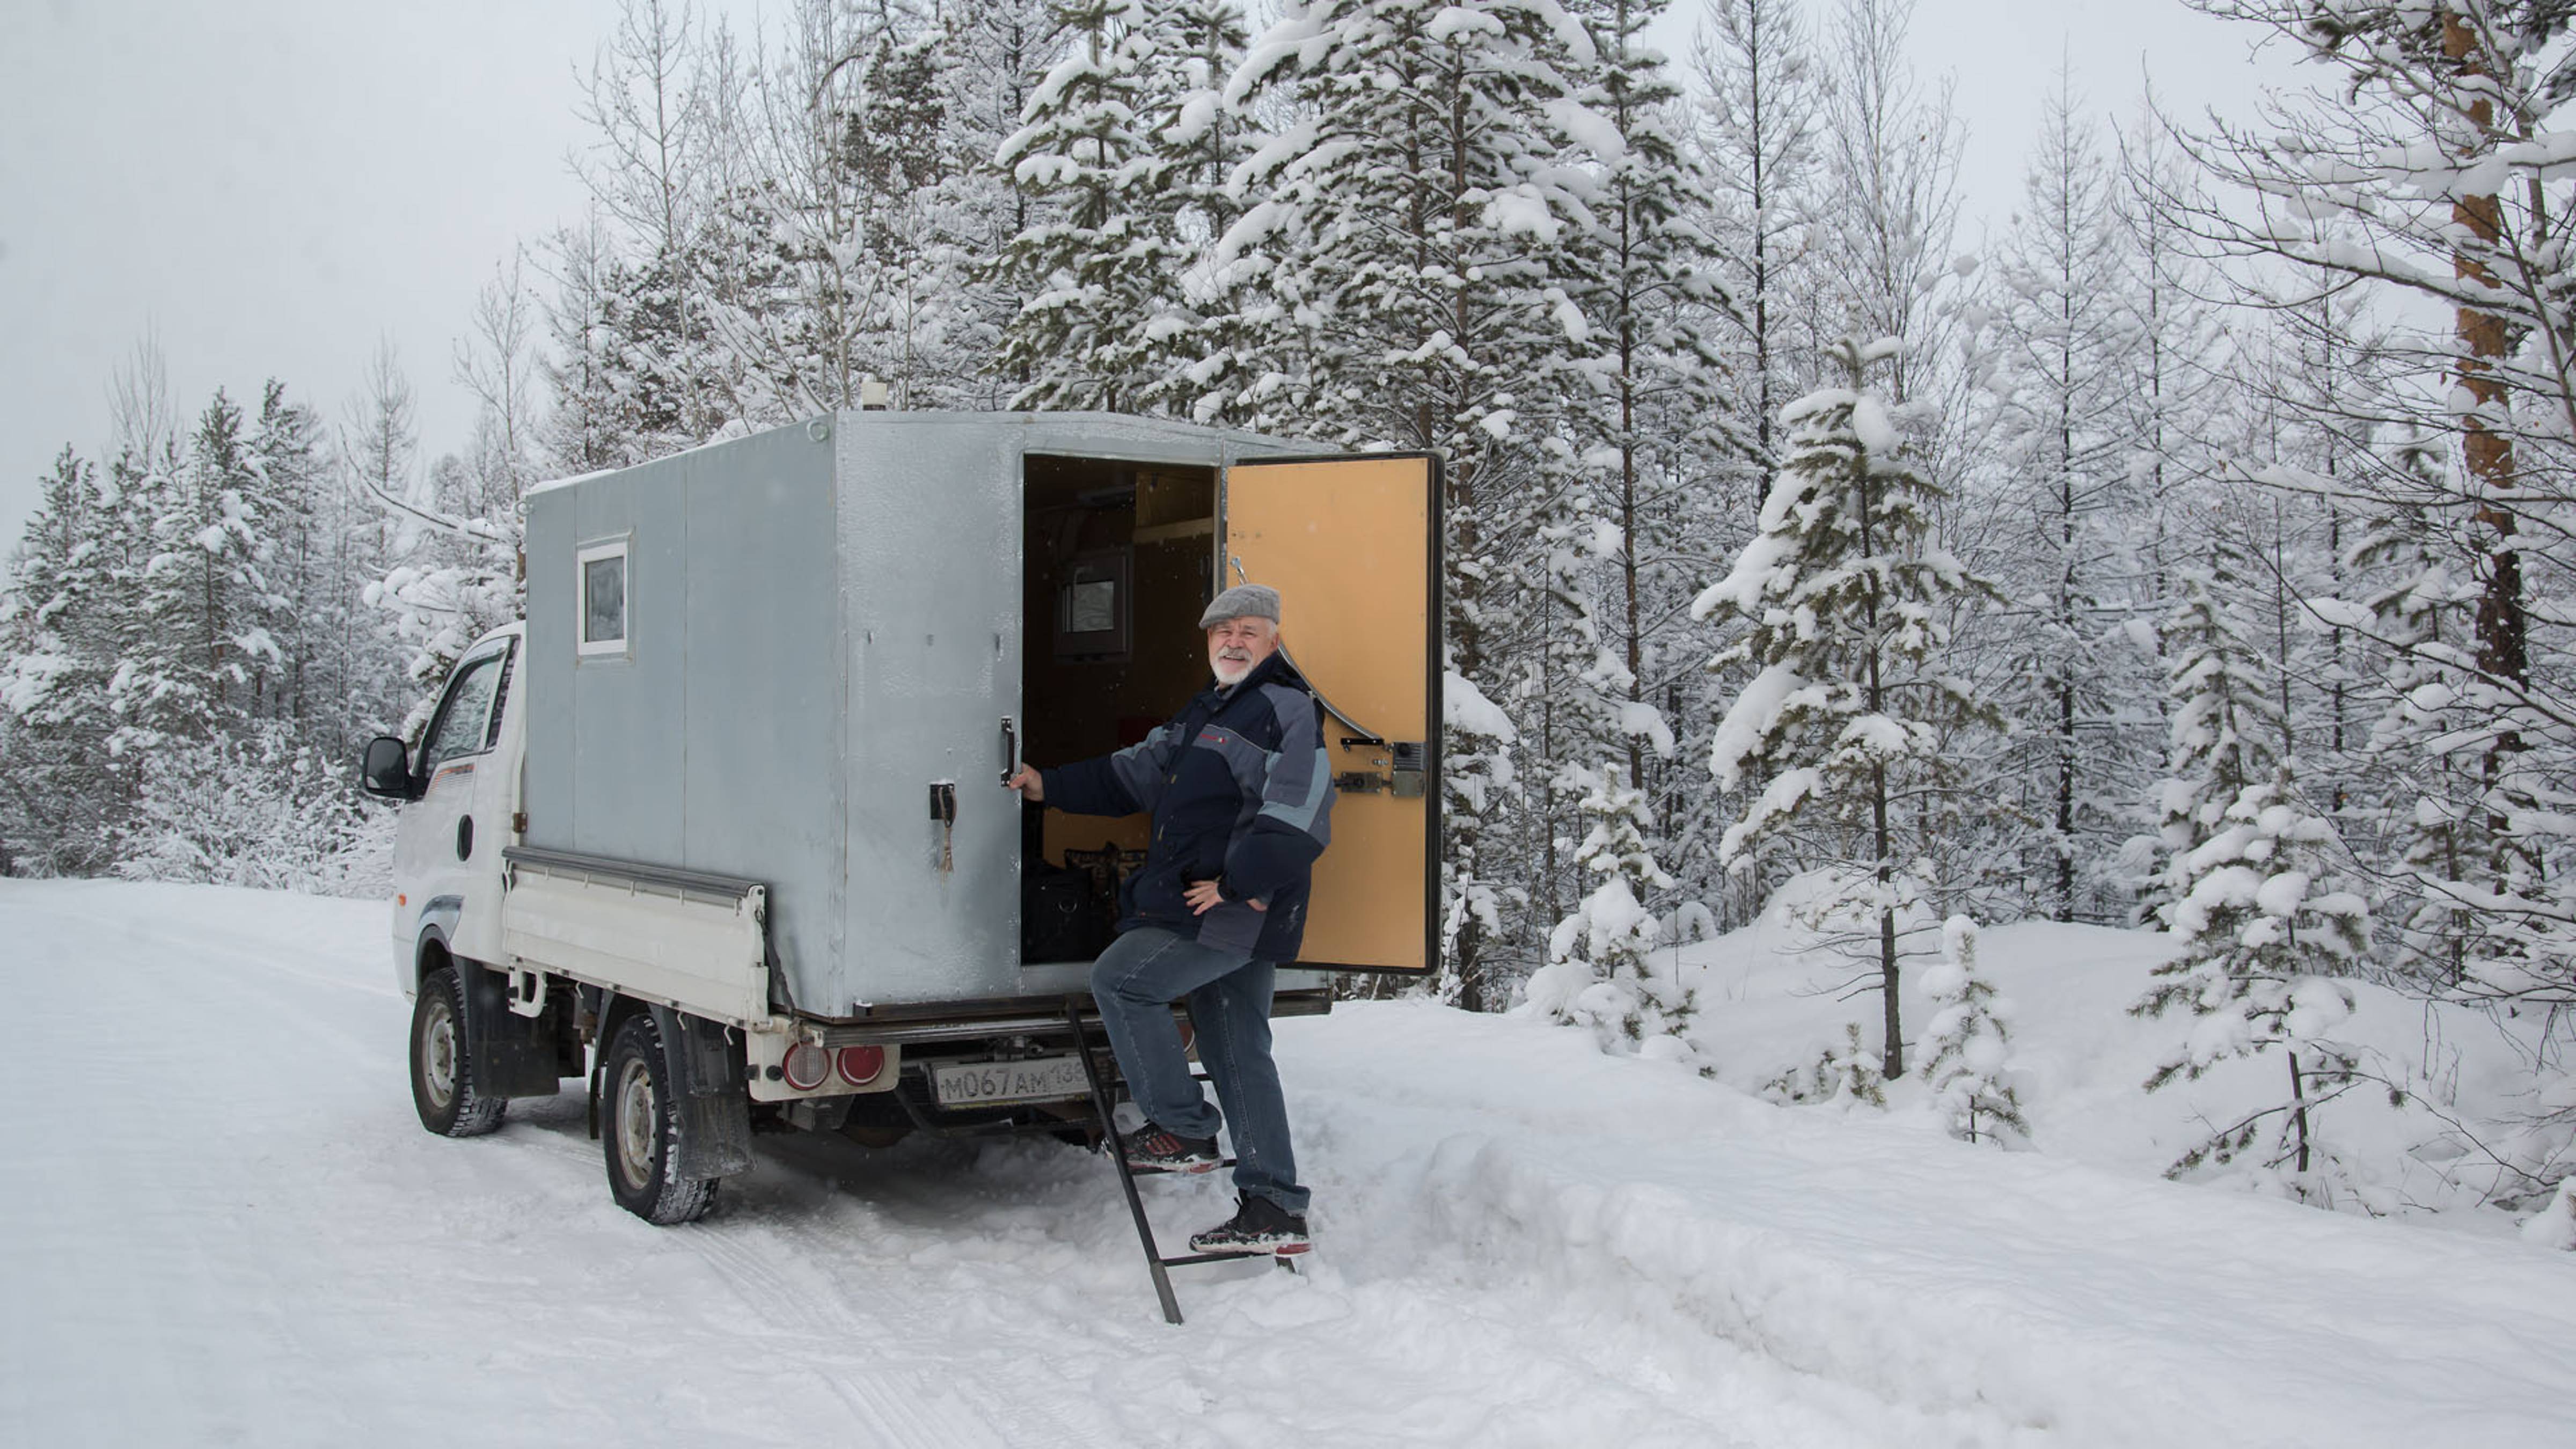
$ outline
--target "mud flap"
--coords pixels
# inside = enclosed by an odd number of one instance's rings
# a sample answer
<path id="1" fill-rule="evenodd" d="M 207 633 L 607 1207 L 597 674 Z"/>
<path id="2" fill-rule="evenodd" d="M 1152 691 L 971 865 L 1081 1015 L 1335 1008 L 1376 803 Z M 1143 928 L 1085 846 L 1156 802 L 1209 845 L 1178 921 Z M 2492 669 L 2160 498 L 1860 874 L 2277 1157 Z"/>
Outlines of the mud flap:
<path id="1" fill-rule="evenodd" d="M 483 1095 L 509 1098 L 551 1096 L 559 1090 L 561 1064 L 556 1015 L 551 1011 L 532 1018 L 512 1013 L 505 976 L 480 964 L 460 958 L 456 961 L 465 1002 L 464 1023 L 468 1052 L 474 1064 L 476 1090 Z"/>
<path id="2" fill-rule="evenodd" d="M 680 1177 L 694 1179 L 718 1178 L 748 1171 L 752 1165 L 750 1116 L 744 1050 L 724 1026 L 656 1004 L 650 1007 L 662 1042 L 680 1124 L 673 1171 Z"/>

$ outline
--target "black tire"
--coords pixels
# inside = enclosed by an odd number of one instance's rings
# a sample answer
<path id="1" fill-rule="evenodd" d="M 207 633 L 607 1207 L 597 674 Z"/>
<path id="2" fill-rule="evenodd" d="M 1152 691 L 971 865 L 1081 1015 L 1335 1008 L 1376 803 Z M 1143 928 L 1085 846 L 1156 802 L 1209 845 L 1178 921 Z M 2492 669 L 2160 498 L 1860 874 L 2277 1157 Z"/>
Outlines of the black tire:
<path id="1" fill-rule="evenodd" d="M 661 1226 L 696 1221 L 713 1207 L 721 1178 L 691 1179 L 678 1176 L 671 1170 L 678 1153 L 683 1121 L 673 1107 L 669 1072 L 659 1031 L 649 1013 L 630 1016 L 613 1038 L 602 1072 L 601 1134 L 609 1184 L 617 1204 L 639 1217 Z"/>
<path id="2" fill-rule="evenodd" d="M 455 968 L 442 966 L 423 979 L 415 998 L 409 1050 L 410 1080 L 416 1110 L 424 1128 L 436 1135 L 459 1138 L 488 1134 L 501 1125 L 508 1099 L 484 1095 L 477 1089 L 475 1065 L 464 1028 L 463 990 Z"/>

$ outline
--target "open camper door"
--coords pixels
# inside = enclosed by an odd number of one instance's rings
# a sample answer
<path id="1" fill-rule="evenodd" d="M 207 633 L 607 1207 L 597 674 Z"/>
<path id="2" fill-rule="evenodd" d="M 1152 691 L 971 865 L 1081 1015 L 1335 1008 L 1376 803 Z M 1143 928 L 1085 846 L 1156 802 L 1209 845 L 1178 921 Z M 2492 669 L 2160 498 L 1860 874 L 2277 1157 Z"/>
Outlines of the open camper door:
<path id="1" fill-rule="evenodd" d="M 1220 586 L 1252 581 L 1281 591 L 1285 652 L 1327 707 L 1325 741 L 1336 788 L 1328 847 L 1316 866 L 1300 967 L 1421 973 L 1436 966 L 1439 809 L 1441 471 L 1431 454 L 1400 454 L 1241 462 L 1225 470 L 1219 507 Z"/>

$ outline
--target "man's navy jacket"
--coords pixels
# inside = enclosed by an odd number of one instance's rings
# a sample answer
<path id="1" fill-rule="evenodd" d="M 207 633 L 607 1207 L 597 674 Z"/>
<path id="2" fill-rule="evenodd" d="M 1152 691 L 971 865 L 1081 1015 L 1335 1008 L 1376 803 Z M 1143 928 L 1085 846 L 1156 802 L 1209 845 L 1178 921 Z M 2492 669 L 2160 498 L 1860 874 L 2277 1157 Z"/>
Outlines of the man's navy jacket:
<path id="1" fill-rule="evenodd" d="M 1146 862 L 1123 888 L 1121 931 L 1152 924 L 1206 945 L 1276 962 L 1294 961 L 1302 939 L 1313 862 L 1328 844 L 1332 790 L 1317 701 L 1281 653 L 1273 653 L 1230 690 L 1211 686 L 1143 741 L 1116 753 L 1042 772 L 1044 803 L 1073 813 L 1115 816 L 1146 811 L 1153 821 Z M 1183 895 L 1189 883 L 1217 880 L 1224 899 L 1195 917 Z"/>

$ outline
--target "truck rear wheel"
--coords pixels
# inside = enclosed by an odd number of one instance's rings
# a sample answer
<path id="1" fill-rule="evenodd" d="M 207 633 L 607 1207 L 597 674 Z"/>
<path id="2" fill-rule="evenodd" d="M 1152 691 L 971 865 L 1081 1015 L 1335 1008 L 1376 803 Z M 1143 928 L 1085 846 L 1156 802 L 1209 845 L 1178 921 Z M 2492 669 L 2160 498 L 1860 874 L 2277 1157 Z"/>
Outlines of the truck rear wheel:
<path id="1" fill-rule="evenodd" d="M 460 1138 L 486 1134 L 498 1128 L 507 1107 L 507 1098 L 485 1096 L 476 1089 L 476 1067 L 464 1027 L 463 992 L 457 971 L 450 965 L 431 972 L 422 982 L 416 994 L 409 1048 L 410 1080 L 417 1113 L 424 1128 L 434 1134 Z"/>
<path id="2" fill-rule="evenodd" d="M 630 1016 L 613 1038 L 603 1071 L 602 1136 L 609 1185 L 618 1205 L 653 1224 L 672 1225 L 698 1220 L 712 1207 L 721 1179 L 694 1179 L 677 1176 L 671 1168 L 680 1155 L 681 1114 L 674 1107 L 669 1069 L 659 1031 L 649 1013 Z"/>

